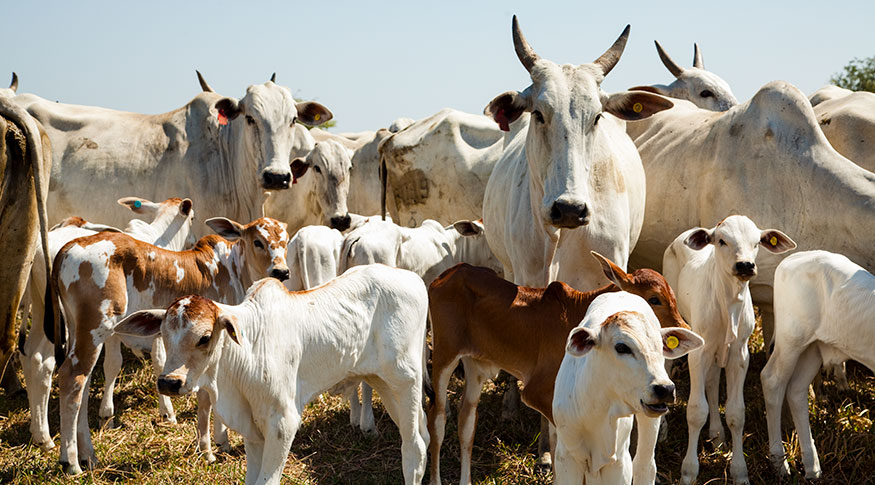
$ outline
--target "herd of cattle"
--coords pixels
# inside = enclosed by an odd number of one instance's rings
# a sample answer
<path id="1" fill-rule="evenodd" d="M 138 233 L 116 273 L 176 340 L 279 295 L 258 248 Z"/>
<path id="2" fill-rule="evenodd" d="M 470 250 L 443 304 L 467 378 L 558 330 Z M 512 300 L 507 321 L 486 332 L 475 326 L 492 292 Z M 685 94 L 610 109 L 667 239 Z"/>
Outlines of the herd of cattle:
<path id="1" fill-rule="evenodd" d="M 710 414 L 710 438 L 726 441 L 718 404 L 721 368 L 726 377 L 725 417 L 732 437 L 730 474 L 737 483 L 748 483 L 742 438 L 745 413 L 742 390 L 748 366 L 748 341 L 754 329 L 754 303 L 762 312 L 765 337 L 774 349 L 762 374 L 772 461 L 779 474 L 788 474 L 780 421 L 785 396 L 798 432 L 806 478 L 822 475 L 808 421 L 808 387 L 823 365 L 838 366 L 852 358 L 875 370 L 871 344 L 875 331 L 875 229 L 875 95 L 828 87 L 807 98 L 787 82 L 771 82 L 740 105 L 725 81 L 706 70 L 697 45 L 691 69 L 676 65 L 657 42 L 657 53 L 676 79 L 672 84 L 641 86 L 609 95 L 599 87 L 623 53 L 630 27 L 592 64 L 560 65 L 539 57 L 512 20 L 515 53 L 532 78 L 528 88 L 502 93 L 487 104 L 484 117 L 447 109 L 422 120 L 399 119 L 388 129 L 347 135 L 307 128 L 332 119 L 331 111 L 317 102 L 298 102 L 275 79 L 249 87 L 242 99 L 220 96 L 197 72 L 202 92 L 180 109 L 154 116 L 52 102 L 17 90 L 18 79 L 0 93 L 0 173 L 4 173 L 0 225 L 2 327 L 0 366 L 11 358 L 16 335 L 30 405 L 32 442 L 46 450 L 55 446 L 48 425 L 48 402 L 55 365 L 60 389 L 60 462 L 71 475 L 97 463 L 86 414 L 91 372 L 104 348 L 105 387 L 98 416 L 113 419 L 113 388 L 122 363 L 120 343 L 152 357 L 162 419 L 176 421 L 170 397 L 197 392 L 198 448 L 211 462 L 210 411 L 216 444 L 228 447 L 227 426 L 244 437 L 248 483 L 278 483 L 305 405 L 326 390 L 349 396 L 351 423 L 367 433 L 375 430 L 370 391 L 375 388 L 400 431 L 404 482 L 421 483 L 430 449 L 432 483 L 439 484 L 449 379 L 460 362 L 466 379 L 458 414 L 462 483 L 470 483 L 476 408 L 484 382 L 502 369 L 523 382 L 521 397 L 509 395 L 542 413 L 541 459 L 553 463 L 557 483 L 654 483 L 660 421 L 676 397 L 665 362 L 688 354 L 691 390 L 687 407 L 689 442 L 681 473 L 684 484 L 696 480 L 700 432 Z M 32 316 L 30 329 L 14 324 L 19 307 Z M 639 428 L 634 461 L 629 450 L 633 420 Z M 150 222 L 133 219 L 117 203 Z"/>

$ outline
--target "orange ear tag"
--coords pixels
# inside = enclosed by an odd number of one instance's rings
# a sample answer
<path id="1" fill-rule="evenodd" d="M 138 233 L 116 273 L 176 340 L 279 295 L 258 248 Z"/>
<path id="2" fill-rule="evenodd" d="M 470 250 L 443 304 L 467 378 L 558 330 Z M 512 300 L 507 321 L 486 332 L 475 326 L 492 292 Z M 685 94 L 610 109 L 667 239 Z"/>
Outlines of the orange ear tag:
<path id="1" fill-rule="evenodd" d="M 228 119 L 223 110 L 219 110 L 217 116 L 218 121 L 220 125 L 224 125 L 223 126 L 228 124 Z"/>
<path id="2" fill-rule="evenodd" d="M 635 103 L 633 106 L 633 111 L 636 113 L 641 113 L 643 110 L 643 105 L 640 103 Z"/>
<path id="3" fill-rule="evenodd" d="M 777 246 L 777 244 L 778 242 L 776 237 L 774 236 L 773 235 L 769 241 L 772 246 Z"/>
<path id="4" fill-rule="evenodd" d="M 669 349 L 673 349 L 677 348 L 679 344 L 679 339 L 675 336 L 671 335 L 666 338 L 666 345 Z"/>

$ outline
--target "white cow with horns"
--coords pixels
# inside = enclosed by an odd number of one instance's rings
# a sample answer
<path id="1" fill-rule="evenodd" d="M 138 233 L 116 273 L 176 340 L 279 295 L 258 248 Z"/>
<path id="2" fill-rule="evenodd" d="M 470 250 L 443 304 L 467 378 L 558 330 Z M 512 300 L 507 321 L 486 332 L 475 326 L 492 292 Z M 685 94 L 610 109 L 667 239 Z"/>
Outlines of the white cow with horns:
<path id="1" fill-rule="evenodd" d="M 629 25 L 606 52 L 591 64 L 560 65 L 538 56 L 525 39 L 514 16 L 512 26 L 513 42 L 518 57 L 531 76 L 532 84 L 521 92 L 511 91 L 501 94 L 488 104 L 483 113 L 495 120 L 503 131 L 513 130 L 502 156 L 491 174 L 484 197 L 483 218 L 489 246 L 504 267 L 505 278 L 519 285 L 544 288 L 550 281 L 561 280 L 580 290 L 594 289 L 602 283 L 603 273 L 597 261 L 588 256 L 591 250 L 602 254 L 625 270 L 631 249 L 635 246 L 642 224 L 645 194 L 644 172 L 638 153 L 625 131 L 623 120 L 637 120 L 673 106 L 668 99 L 643 91 L 625 92 L 609 95 L 600 89 L 601 82 L 619 60 L 628 38 Z"/>
<path id="2" fill-rule="evenodd" d="M 289 89 L 272 82 L 249 86 L 245 96 L 239 100 L 214 93 L 198 73 L 204 91 L 186 105 L 168 113 L 147 115 L 52 102 L 31 94 L 18 95 L 12 99 L 43 124 L 52 143 L 54 159 L 48 203 L 49 219 L 52 224 L 71 214 L 117 227 L 127 223 L 122 214 L 110 209 L 120 197 L 133 193 L 152 200 L 161 200 L 179 196 L 190 197 L 199 209 L 202 221 L 217 216 L 249 221 L 260 217 L 265 191 L 287 189 L 292 181 L 289 160 L 295 123 L 320 124 L 332 118 L 332 112 L 317 102 L 295 102 Z M 201 222 L 195 229 L 196 236 L 209 231 Z"/>

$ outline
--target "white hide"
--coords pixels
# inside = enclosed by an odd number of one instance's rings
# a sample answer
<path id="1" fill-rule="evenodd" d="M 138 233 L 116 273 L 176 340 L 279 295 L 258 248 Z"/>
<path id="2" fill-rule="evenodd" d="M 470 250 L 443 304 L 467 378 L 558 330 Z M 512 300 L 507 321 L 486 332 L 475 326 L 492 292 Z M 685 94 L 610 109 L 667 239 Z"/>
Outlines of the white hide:
<path id="1" fill-rule="evenodd" d="M 661 414 L 667 412 L 666 403 L 674 402 L 674 386 L 664 368 L 665 358 L 677 358 L 702 345 L 702 339 L 692 332 L 677 328 L 662 329 L 651 308 L 641 297 L 624 292 L 602 294 L 593 301 L 580 325 L 570 333 L 565 355 L 557 375 L 553 401 L 553 414 L 556 427 L 555 484 L 632 483 L 653 483 L 657 469 L 653 458 L 655 439 L 642 444 L 642 427 L 651 428 L 648 437 L 654 434 Z M 636 463 L 634 467 L 629 453 L 629 444 L 633 414 L 639 421 L 639 440 L 636 456 L 637 463 L 642 455 L 648 455 L 644 469 Z M 576 345 L 579 337 L 588 334 L 591 347 L 582 349 Z M 679 340 L 678 345 L 671 350 L 663 342 L 670 334 Z M 619 312 L 627 312 L 620 323 L 602 324 Z M 670 395 L 660 398 L 655 394 L 657 386 Z M 630 354 L 620 354 L 620 345 L 625 345 Z M 649 409 L 648 405 L 658 405 L 659 411 Z"/>
<path id="2" fill-rule="evenodd" d="M 827 85 L 814 92 L 809 98 L 810 104 L 814 107 L 823 102 L 826 101 L 846 96 L 854 92 L 850 90 L 833 85 Z"/>
<path id="3" fill-rule="evenodd" d="M 695 480 L 699 470 L 698 455 L 699 432 L 710 415 L 710 437 L 721 444 L 726 440 L 718 406 L 720 370 L 725 369 L 727 386 L 726 419 L 732 435 L 732 456 L 730 471 L 735 483 L 748 483 L 748 475 L 743 450 L 743 428 L 745 417 L 743 386 L 749 362 L 748 340 L 754 329 L 755 317 L 748 281 L 756 275 L 755 263 L 760 246 L 778 254 L 796 246 L 784 234 L 774 230 L 761 230 L 745 216 L 729 216 L 710 230 L 699 228 L 689 230 L 679 235 L 665 251 L 663 262 L 663 274 L 676 293 L 679 311 L 694 331 L 704 338 L 706 345 L 688 356 L 690 379 L 690 395 L 687 407 L 688 445 L 682 468 L 682 482 L 688 484 Z"/>
<path id="4" fill-rule="evenodd" d="M 846 95 L 823 101 L 814 106 L 814 112 L 820 127 L 829 142 L 839 153 L 863 168 L 871 172 L 875 171 L 875 108 L 875 93 L 867 92 L 850 92 Z"/>
<path id="5" fill-rule="evenodd" d="M 775 272 L 775 325 L 774 350 L 761 374 L 762 385 L 765 398 L 770 450 L 772 462 L 781 476 L 788 476 L 789 470 L 781 438 L 781 413 L 785 395 L 798 435 L 806 479 L 815 479 L 821 477 L 821 468 L 811 432 L 808 410 L 808 391 L 810 383 L 823 365 L 836 365 L 852 358 L 875 372 L 872 344 L 875 339 L 875 276 L 843 255 L 822 251 L 810 251 L 793 254 L 784 259 Z"/>

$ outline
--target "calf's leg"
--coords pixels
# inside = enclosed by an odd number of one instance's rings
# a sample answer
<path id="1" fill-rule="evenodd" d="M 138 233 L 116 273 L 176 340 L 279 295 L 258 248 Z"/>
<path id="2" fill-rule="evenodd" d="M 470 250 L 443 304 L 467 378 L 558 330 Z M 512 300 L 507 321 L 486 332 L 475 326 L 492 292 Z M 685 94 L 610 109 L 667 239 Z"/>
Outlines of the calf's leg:
<path id="1" fill-rule="evenodd" d="M 705 394 L 705 379 L 712 365 L 715 365 L 713 352 L 701 348 L 688 353 L 688 362 L 690 377 L 690 395 L 687 407 L 688 437 L 688 444 L 686 454 L 682 464 L 681 475 L 681 482 L 687 485 L 693 482 L 698 474 L 699 469 L 698 454 L 698 443 L 701 430 L 704 425 L 708 415 L 708 405 Z"/>
<path id="2" fill-rule="evenodd" d="M 100 426 L 114 427 L 113 417 L 114 413 L 114 408 L 113 397 L 116 380 L 121 370 L 122 364 L 121 342 L 119 338 L 114 336 L 107 337 L 104 347 L 104 363 L 103 363 L 105 379 L 104 386 L 104 391 L 99 410 Z"/>
<path id="3" fill-rule="evenodd" d="M 458 427 L 461 458 L 461 471 L 460 484 L 471 484 L 471 458 L 476 421 L 477 406 L 481 395 L 483 383 L 491 376 L 486 371 L 489 367 L 471 358 L 462 358 L 465 374 L 465 386 L 458 416 Z"/>
<path id="4" fill-rule="evenodd" d="M 745 411 L 743 393 L 744 383 L 749 364 L 748 339 L 744 339 L 733 344 L 727 364 L 726 371 L 727 389 L 726 418 L 732 437 L 732 455 L 730 467 L 730 473 L 736 484 L 749 484 L 748 473 L 743 451 L 743 429 L 745 418 Z"/>
<path id="5" fill-rule="evenodd" d="M 800 357 L 795 370 L 787 386 L 787 400 L 796 429 L 802 453 L 803 464 L 805 468 L 805 475 L 807 479 L 816 479 L 821 477 L 821 469 L 817 452 L 811 433 L 808 408 L 808 397 L 807 390 L 813 378 L 820 370 L 822 359 L 819 351 L 816 346 L 810 346 Z"/>
<path id="6" fill-rule="evenodd" d="M 447 392 L 448 384 L 459 358 L 455 357 L 449 360 L 439 353 L 441 349 L 436 349 L 433 355 L 433 383 L 434 397 L 428 404 L 428 430 L 430 437 L 431 477 L 430 484 L 435 485 L 441 485 L 440 470 L 440 450 L 445 436 L 446 418 Z"/>
<path id="7" fill-rule="evenodd" d="M 761 373 L 761 382 L 764 396 L 771 461 L 779 476 L 789 476 L 789 468 L 784 451 L 781 432 L 781 419 L 782 407 L 788 383 L 796 366 L 799 356 L 798 349 L 784 346 L 777 342 L 773 353 Z"/>

